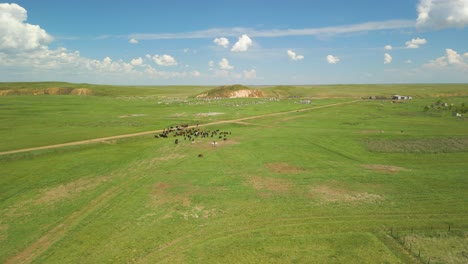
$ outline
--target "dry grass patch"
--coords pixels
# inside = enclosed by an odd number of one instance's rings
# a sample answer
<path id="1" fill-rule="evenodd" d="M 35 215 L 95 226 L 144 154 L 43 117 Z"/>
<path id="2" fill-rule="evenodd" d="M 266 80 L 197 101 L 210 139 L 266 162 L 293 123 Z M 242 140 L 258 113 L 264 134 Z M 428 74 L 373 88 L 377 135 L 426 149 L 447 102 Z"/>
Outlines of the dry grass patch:
<path id="1" fill-rule="evenodd" d="M 268 164 L 266 165 L 271 172 L 276 173 L 284 173 L 293 174 L 303 172 L 304 170 L 300 168 L 298 168 L 287 163 L 271 163 L 273 164 Z"/>
<path id="2" fill-rule="evenodd" d="M 259 191 L 269 191 L 275 193 L 284 193 L 289 191 L 294 187 L 293 183 L 287 180 L 283 179 L 274 178 L 270 178 L 258 176 L 252 176 L 248 178 L 247 182 L 246 182 L 248 186 L 251 186 L 255 189 Z"/>
<path id="3" fill-rule="evenodd" d="M 186 206 L 184 207 L 190 206 L 191 202 L 191 200 L 189 196 L 189 193 L 181 194 L 175 194 L 170 192 L 170 187 L 174 186 L 170 186 L 166 183 L 159 182 L 161 183 L 158 183 L 153 186 L 152 199 L 152 205 L 156 206 L 160 206 L 162 205 L 171 203 Z"/>
<path id="4" fill-rule="evenodd" d="M 79 179 L 75 181 L 65 184 L 60 185 L 55 187 L 46 189 L 41 192 L 41 196 L 35 200 L 34 204 L 49 204 L 57 202 L 75 196 L 84 191 L 90 190 L 95 188 L 102 183 L 107 181 L 110 178 L 107 176 L 91 179 Z"/>
<path id="5" fill-rule="evenodd" d="M 205 219 L 216 216 L 221 212 L 216 209 L 208 209 L 201 205 L 192 205 L 192 201 L 191 197 L 198 194 L 209 193 L 213 191 L 219 191 L 222 189 L 204 188 L 197 187 L 189 184 L 177 185 L 171 185 L 161 182 L 154 185 L 153 188 L 151 203 L 151 207 L 157 207 L 165 205 L 170 205 L 169 211 L 162 217 L 163 219 L 170 218 L 179 216 L 186 220 L 200 218 Z M 173 189 L 178 188 L 186 189 L 186 191 L 181 193 L 175 193 Z M 146 216 L 155 216 L 157 213 L 153 213 Z M 180 208 L 182 205 L 183 209 Z"/>
<path id="6" fill-rule="evenodd" d="M 0 224 L 0 242 L 6 240 L 8 236 L 7 232 L 8 228 L 8 225 L 4 224 Z"/>
<path id="7" fill-rule="evenodd" d="M 364 164 L 366 165 L 362 165 L 362 167 L 378 172 L 380 172 L 392 174 L 398 173 L 398 172 L 406 170 L 408 170 L 402 167 L 400 167 L 387 165 L 375 164 Z"/>
<path id="8" fill-rule="evenodd" d="M 5 209 L 4 216 L 8 218 L 13 218 L 24 217 L 29 215 L 32 213 L 30 211 L 32 207 L 40 205 L 50 205 L 60 201 L 73 198 L 77 196 L 82 192 L 94 189 L 101 184 L 109 180 L 111 178 L 108 176 L 101 176 L 103 177 L 88 179 L 79 179 L 69 183 L 59 185 L 54 187 L 41 189 L 37 198 L 33 199 L 27 199 L 20 201 L 13 205 Z"/>
<path id="9" fill-rule="evenodd" d="M 334 185 L 324 184 L 325 185 L 312 186 L 309 193 L 311 197 L 320 199 L 322 202 L 329 203 L 337 202 L 346 203 L 375 203 L 383 200 L 382 196 L 376 194 L 372 194 L 365 192 L 357 192 L 346 188 L 340 187 Z"/>
<path id="10" fill-rule="evenodd" d="M 199 205 L 190 208 L 187 211 L 178 213 L 185 219 L 183 220 L 196 219 L 200 219 L 198 218 L 206 219 L 217 216 L 219 212 L 217 209 L 207 209 L 203 206 Z"/>
<path id="11" fill-rule="evenodd" d="M 372 139 L 365 141 L 365 143 L 369 151 L 373 152 L 392 153 L 445 153 L 464 152 L 468 152 L 468 137 L 460 137 L 458 138 L 424 138 L 402 139 Z"/>

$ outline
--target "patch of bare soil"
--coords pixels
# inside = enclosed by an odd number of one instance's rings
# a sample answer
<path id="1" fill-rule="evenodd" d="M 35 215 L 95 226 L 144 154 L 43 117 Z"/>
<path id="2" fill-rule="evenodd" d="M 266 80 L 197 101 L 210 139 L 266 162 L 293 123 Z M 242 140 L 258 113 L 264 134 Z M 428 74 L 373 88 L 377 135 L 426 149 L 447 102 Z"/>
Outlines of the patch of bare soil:
<path id="1" fill-rule="evenodd" d="M 240 90 L 230 93 L 228 97 L 231 98 L 248 98 L 246 97 L 253 98 L 258 98 L 263 97 L 263 95 L 262 91 L 258 90 Z"/>
<path id="2" fill-rule="evenodd" d="M 185 219 L 183 220 L 196 219 L 201 218 L 206 219 L 217 216 L 219 212 L 217 209 L 207 209 L 203 206 L 199 205 L 189 208 L 189 210 L 182 212 L 178 213 Z"/>
<path id="3" fill-rule="evenodd" d="M 206 192 L 211 193 L 214 191 L 222 191 L 225 189 L 209 188 L 207 189 L 194 186 L 189 184 L 183 185 L 171 185 L 161 182 L 154 185 L 153 188 L 151 203 L 150 205 L 153 206 L 171 205 L 167 214 L 162 218 L 171 218 L 175 216 L 182 216 L 185 220 L 203 218 L 205 219 L 216 216 L 221 212 L 216 209 L 208 209 L 201 205 L 192 205 L 192 195 L 202 194 Z M 175 193 L 171 190 L 175 188 L 179 189 L 182 188 L 187 190 L 184 192 Z M 180 210 L 180 206 L 184 207 L 184 209 Z M 175 210 L 177 206 L 179 209 Z"/>
<path id="4" fill-rule="evenodd" d="M 317 186 L 312 186 L 309 193 L 312 198 L 317 198 L 326 203 L 340 202 L 345 203 L 375 203 L 383 200 L 382 196 L 376 194 L 372 194 L 365 192 L 358 192 L 354 191 L 344 188 L 335 186 L 327 185 L 319 185 Z"/>
<path id="5" fill-rule="evenodd" d="M 136 117 L 145 116 L 145 114 L 127 114 L 129 115 L 124 115 L 118 117 L 121 118 Z"/>
<path id="6" fill-rule="evenodd" d="M 92 90 L 85 88 L 76 88 L 71 91 L 72 96 L 73 95 L 92 95 Z"/>
<path id="7" fill-rule="evenodd" d="M 361 166 L 363 167 L 374 171 L 381 172 L 390 174 L 394 174 L 407 169 L 400 167 L 387 165 L 373 164 L 365 164 Z"/>
<path id="8" fill-rule="evenodd" d="M 266 165 L 271 172 L 276 173 L 286 173 L 293 174 L 303 172 L 304 170 L 291 165 L 286 163 L 271 163 L 273 164 L 268 164 Z"/>
<path id="9" fill-rule="evenodd" d="M 294 187 L 292 182 L 288 181 L 289 180 L 274 178 L 270 178 L 259 176 L 252 176 L 248 178 L 247 182 L 246 182 L 248 186 L 250 186 L 259 191 L 269 191 L 275 193 L 284 193 L 289 191 Z"/>

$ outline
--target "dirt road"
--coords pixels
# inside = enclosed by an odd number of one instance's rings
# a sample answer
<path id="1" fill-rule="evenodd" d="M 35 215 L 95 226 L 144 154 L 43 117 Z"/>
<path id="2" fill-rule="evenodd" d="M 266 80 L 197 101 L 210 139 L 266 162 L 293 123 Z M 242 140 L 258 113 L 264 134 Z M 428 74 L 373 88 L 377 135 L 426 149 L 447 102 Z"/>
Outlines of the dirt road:
<path id="1" fill-rule="evenodd" d="M 156 130 L 115 136 L 85 140 L 73 142 L 37 147 L 22 149 L 0 152 L 0 155 L 4 155 L 18 153 L 29 152 L 34 151 L 51 149 L 72 146 L 87 144 L 96 143 L 102 143 L 108 141 L 116 140 L 125 138 L 141 136 L 152 134 L 159 133 L 163 131 L 163 129 L 159 130 Z M 247 120 L 260 118 L 280 115 L 287 114 L 295 112 L 302 112 L 317 109 L 330 107 L 343 105 L 358 102 L 363 100 L 354 100 L 348 102 L 331 104 L 327 105 L 319 106 L 296 110 L 287 111 L 254 116 L 236 119 L 230 120 L 223 120 L 199 125 L 200 127 L 226 123 L 238 122 Z"/>

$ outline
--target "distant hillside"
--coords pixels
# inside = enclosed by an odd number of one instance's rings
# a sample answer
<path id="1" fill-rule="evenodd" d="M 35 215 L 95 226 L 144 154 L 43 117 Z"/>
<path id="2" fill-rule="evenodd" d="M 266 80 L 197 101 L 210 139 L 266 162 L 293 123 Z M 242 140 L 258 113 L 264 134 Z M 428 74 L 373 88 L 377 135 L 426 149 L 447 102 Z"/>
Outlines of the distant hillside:
<path id="1" fill-rule="evenodd" d="M 50 87 L 52 88 L 40 89 L 31 88 L 11 89 L 4 89 L 0 90 L 0 96 L 13 95 L 92 95 L 92 90 L 91 90 L 87 88 L 68 88 Z"/>
<path id="2" fill-rule="evenodd" d="M 82 95 L 105 96 L 117 97 L 122 96 L 143 96 L 178 97 L 189 97 L 207 90 L 207 86 L 131 86 L 109 85 L 101 85 L 82 83 L 52 82 L 0 82 L 0 96 L 15 95 Z"/>
<path id="3" fill-rule="evenodd" d="M 219 97 L 224 98 L 245 98 L 249 97 L 254 98 L 263 97 L 263 95 L 262 91 L 250 88 L 242 85 L 237 84 L 235 85 L 231 85 L 221 86 L 207 91 L 197 96 L 199 98 L 215 98 Z"/>

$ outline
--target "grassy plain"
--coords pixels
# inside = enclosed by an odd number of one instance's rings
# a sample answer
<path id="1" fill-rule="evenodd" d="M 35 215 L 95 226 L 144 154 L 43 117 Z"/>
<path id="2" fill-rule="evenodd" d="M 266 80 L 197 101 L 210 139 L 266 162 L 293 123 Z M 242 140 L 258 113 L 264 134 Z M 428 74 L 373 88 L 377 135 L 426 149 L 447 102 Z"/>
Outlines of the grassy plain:
<path id="1" fill-rule="evenodd" d="M 177 146 L 172 139 L 156 139 L 151 135 L 110 142 L 0 156 L 0 263 L 178 263 L 412 263 L 425 262 L 432 257 L 431 263 L 462 263 L 467 261 L 466 250 L 468 229 L 468 184 L 467 119 L 436 112 L 424 112 L 423 107 L 439 99 L 454 103 L 466 102 L 466 88 L 462 85 L 395 86 L 264 87 L 265 91 L 282 92 L 280 102 L 262 98 L 247 99 L 198 100 L 192 97 L 210 88 L 179 87 L 176 96 L 171 96 L 171 87 L 138 87 L 134 96 L 130 87 L 106 87 L 107 94 L 87 96 L 61 95 L 24 95 L 0 97 L 1 150 L 10 150 L 163 128 L 180 123 L 206 123 L 294 110 L 290 113 L 202 127 L 205 129 L 219 129 L 232 132 L 227 141 L 211 148 L 210 139 L 201 139 L 192 144 L 182 140 Z M 299 111 L 311 107 L 352 101 L 366 95 L 390 95 L 394 93 L 414 96 L 414 100 L 399 104 L 378 100 L 362 100 L 349 104 Z M 297 97 L 314 98 L 311 105 L 300 104 Z M 34 84 L 40 88 L 51 84 Z"/>

